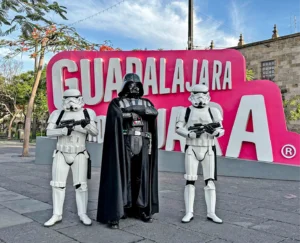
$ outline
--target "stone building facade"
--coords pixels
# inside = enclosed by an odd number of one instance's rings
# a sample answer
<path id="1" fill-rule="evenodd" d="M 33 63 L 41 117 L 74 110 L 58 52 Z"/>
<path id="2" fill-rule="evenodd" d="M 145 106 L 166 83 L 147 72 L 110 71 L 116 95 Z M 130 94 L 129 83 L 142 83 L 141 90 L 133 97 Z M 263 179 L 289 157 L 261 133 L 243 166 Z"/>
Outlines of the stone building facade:
<path id="1" fill-rule="evenodd" d="M 257 42 L 245 44 L 241 35 L 237 46 L 229 49 L 236 49 L 242 53 L 246 60 L 246 68 L 252 70 L 254 74 L 254 80 L 263 79 L 273 80 L 280 88 L 283 96 L 283 100 L 289 100 L 297 95 L 300 96 L 300 33 L 293 34 L 279 37 L 275 24 L 274 28 L 272 38 Z M 300 120 L 296 121 L 288 121 L 288 129 L 300 133 Z M 288 111 L 286 108 L 286 114 Z"/>

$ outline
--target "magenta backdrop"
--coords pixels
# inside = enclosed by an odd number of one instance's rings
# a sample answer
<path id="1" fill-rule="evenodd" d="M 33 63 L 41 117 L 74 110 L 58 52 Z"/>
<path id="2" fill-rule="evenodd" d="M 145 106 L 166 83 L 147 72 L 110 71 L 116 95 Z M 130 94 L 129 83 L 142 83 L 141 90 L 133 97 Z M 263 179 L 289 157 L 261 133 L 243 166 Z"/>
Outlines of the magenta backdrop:
<path id="1" fill-rule="evenodd" d="M 209 61 L 209 79 L 211 84 L 214 60 L 220 60 L 224 69 L 226 61 L 230 61 L 232 69 L 232 89 L 220 90 L 209 90 L 213 101 L 218 103 L 222 106 L 224 113 L 224 127 L 226 131 L 224 136 L 219 139 L 220 146 L 223 154 L 225 154 L 232 128 L 240 101 L 243 95 L 250 95 L 259 94 L 264 96 L 273 151 L 274 163 L 278 163 L 294 165 L 300 165 L 300 156 L 299 152 L 300 136 L 299 134 L 287 131 L 280 89 L 275 83 L 267 80 L 257 80 L 250 82 L 245 82 L 245 59 L 238 51 L 232 50 L 184 51 L 106 51 L 102 52 L 84 51 L 61 52 L 54 56 L 50 61 L 47 68 L 47 90 L 49 111 L 51 112 L 56 109 L 54 105 L 52 85 L 52 67 L 54 63 L 62 59 L 68 59 L 76 62 L 78 67 L 78 71 L 70 73 L 64 70 L 63 79 L 72 78 L 78 78 L 79 82 L 79 88 L 81 91 L 80 72 L 80 59 L 89 59 L 92 65 L 94 58 L 102 58 L 104 62 L 103 71 L 105 81 L 107 74 L 109 58 L 119 58 L 121 62 L 122 75 L 124 75 L 126 70 L 126 57 L 137 57 L 142 61 L 143 73 L 144 74 L 147 57 L 152 57 L 156 59 L 157 79 L 159 83 L 159 70 L 160 72 L 159 58 L 166 58 L 166 87 L 172 88 L 173 77 L 176 59 L 181 58 L 184 64 L 184 80 L 191 83 L 192 77 L 193 59 L 199 60 L 200 68 L 198 63 L 197 78 L 198 83 L 201 67 L 201 62 L 204 58 Z M 157 108 L 163 108 L 167 109 L 167 125 L 168 127 L 171 108 L 178 106 L 189 106 L 190 102 L 188 101 L 189 93 L 186 89 L 182 93 L 178 92 L 174 94 L 158 94 L 152 95 L 150 86 L 147 97 L 154 103 Z M 255 147 L 253 143 L 244 142 L 239 157 L 243 159 L 257 160 Z M 291 144 L 298 150 L 295 156 L 290 160 L 281 155 L 281 148 L 287 144 Z M 97 115 L 106 115 L 108 102 L 102 102 L 92 106 L 85 106 L 93 109 Z M 91 79 L 92 94 L 94 94 L 94 68 L 91 64 Z M 179 141 L 176 142 L 174 151 L 180 151 Z M 113 97 L 117 96 L 115 91 Z M 223 81 L 223 71 L 221 78 Z"/>

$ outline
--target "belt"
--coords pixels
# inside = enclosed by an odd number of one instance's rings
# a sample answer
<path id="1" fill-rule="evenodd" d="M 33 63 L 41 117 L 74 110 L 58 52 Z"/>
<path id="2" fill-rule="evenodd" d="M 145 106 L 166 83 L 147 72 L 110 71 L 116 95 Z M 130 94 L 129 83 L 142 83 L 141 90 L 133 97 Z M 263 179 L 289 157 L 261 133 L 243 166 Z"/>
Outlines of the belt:
<path id="1" fill-rule="evenodd" d="M 125 135 L 134 136 L 140 136 L 148 138 L 152 139 L 150 138 L 152 137 L 151 133 L 147 132 L 143 132 L 131 130 L 127 131 L 129 130 L 123 130 L 123 134 Z"/>

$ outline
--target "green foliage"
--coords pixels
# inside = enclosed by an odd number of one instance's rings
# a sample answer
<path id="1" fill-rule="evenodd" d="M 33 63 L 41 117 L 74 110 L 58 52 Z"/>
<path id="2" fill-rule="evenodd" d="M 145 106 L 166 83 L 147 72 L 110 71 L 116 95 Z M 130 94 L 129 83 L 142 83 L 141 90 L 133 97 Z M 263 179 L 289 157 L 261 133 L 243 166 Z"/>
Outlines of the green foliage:
<path id="1" fill-rule="evenodd" d="M 0 74 L 0 91 L 3 90 L 5 82 L 5 78 Z"/>
<path id="2" fill-rule="evenodd" d="M 19 105 L 26 105 L 29 99 L 33 83 L 34 75 L 35 74 L 31 71 L 25 73 L 23 73 L 15 77 L 15 85 L 14 85 L 11 87 L 10 88 L 11 92 L 15 93 Z"/>
<path id="3" fill-rule="evenodd" d="M 0 139 L 3 138 L 7 138 L 7 132 L 0 132 Z"/>
<path id="4" fill-rule="evenodd" d="M 59 25 L 47 19 L 47 13 L 53 12 L 66 20 L 66 8 L 55 2 L 50 3 L 46 0 L 1 0 L 0 23 L 0 27 L 6 25 L 10 28 L 4 32 L 1 27 L 0 35 L 7 35 L 19 29 L 21 33 L 16 40 L 6 39 L 0 39 L 0 48 L 9 48 L 10 52 L 5 58 L 10 59 L 25 52 L 35 61 L 34 76 L 34 82 L 31 89 L 30 96 L 27 107 L 23 150 L 23 156 L 28 156 L 29 152 L 29 142 L 32 113 L 35 109 L 34 105 L 35 99 L 42 103 L 37 105 L 44 111 L 44 106 L 45 94 L 38 94 L 39 87 L 41 79 L 41 75 L 44 67 L 44 61 L 45 53 L 50 52 L 54 53 L 66 50 L 98 50 L 102 45 L 89 42 L 84 38 L 79 35 L 75 29 L 66 25 Z M 14 14 L 12 21 L 8 20 L 8 12 L 13 10 Z M 38 107 L 36 112 L 40 112 Z"/>
<path id="5" fill-rule="evenodd" d="M 34 83 L 35 79 L 34 73 L 33 71 L 30 71 L 23 73 L 15 77 L 14 82 L 15 80 L 15 84 L 8 87 L 8 90 L 12 93 L 14 93 L 16 97 L 17 105 L 23 107 L 28 103 L 31 93 L 32 87 Z M 46 89 L 46 65 L 43 69 L 40 84 L 37 91 L 35 102 L 35 107 L 34 111 L 37 116 L 39 119 L 43 117 L 48 110 L 47 104 Z"/>
<path id="6" fill-rule="evenodd" d="M 15 31 L 20 27 L 21 32 L 23 36 L 28 37 L 30 36 L 34 28 L 37 28 L 37 21 L 38 23 L 50 25 L 54 23 L 45 17 L 47 13 L 52 12 L 58 15 L 62 18 L 66 20 L 67 19 L 65 15 L 67 12 L 65 7 L 60 5 L 55 1 L 52 3 L 46 0 L 2 0 L 0 4 L 1 4 L 0 17 L 0 26 L 6 25 L 8 28 L 5 32 L 0 28 L 0 35 L 8 35 Z M 10 11 L 15 12 L 14 18 L 11 20 L 8 19 L 8 15 Z"/>
<path id="7" fill-rule="evenodd" d="M 300 120 L 300 95 L 295 95 L 297 96 L 293 96 L 291 99 L 287 100 L 284 101 L 284 107 L 286 108 L 287 114 L 287 119 L 290 121 L 295 121 Z"/>
<path id="8" fill-rule="evenodd" d="M 10 87 L 11 89 L 10 85 L 9 85 L 4 82 L 3 82 L 0 88 L 0 111 L 1 115 L 0 118 L 4 118 L 3 117 L 8 115 L 12 116 L 14 112 L 16 109 L 15 102 L 15 98 L 11 92 Z"/>
<path id="9" fill-rule="evenodd" d="M 253 80 L 254 78 L 254 73 L 252 69 L 246 69 L 246 80 L 249 81 Z"/>
<path id="10" fill-rule="evenodd" d="M 48 113 L 47 97 L 46 84 L 46 66 L 45 66 L 42 72 L 42 74 L 39 87 L 38 88 L 35 101 L 35 107 L 34 112 L 39 120 L 42 119 L 44 119 L 46 114 Z"/>
<path id="11" fill-rule="evenodd" d="M 42 132 L 38 131 L 36 133 L 36 137 L 42 136 L 46 136 L 46 132 L 45 131 L 41 133 Z"/>
<path id="12" fill-rule="evenodd" d="M 12 114 L 17 110 L 23 110 L 28 102 L 31 94 L 32 87 L 34 83 L 35 79 L 34 72 L 32 71 L 28 71 L 12 77 L 12 81 L 8 83 L 4 83 L 4 78 L 0 76 L 0 96 L 1 100 L 0 105 L 2 104 L 2 110 L 7 109 L 7 107 Z M 41 83 L 39 87 L 37 92 L 36 107 L 35 111 L 38 117 L 39 117 L 47 112 L 46 93 L 46 67 L 42 71 Z"/>

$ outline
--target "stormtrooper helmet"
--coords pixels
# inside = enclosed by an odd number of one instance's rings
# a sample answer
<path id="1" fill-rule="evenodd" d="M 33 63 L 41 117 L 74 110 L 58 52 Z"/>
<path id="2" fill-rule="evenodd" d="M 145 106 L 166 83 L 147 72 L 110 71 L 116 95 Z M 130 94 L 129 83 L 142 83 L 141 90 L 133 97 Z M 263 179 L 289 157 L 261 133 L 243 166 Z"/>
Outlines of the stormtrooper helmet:
<path id="1" fill-rule="evenodd" d="M 208 89 L 209 88 L 205 85 L 201 84 L 197 84 L 192 87 L 191 94 L 189 98 L 189 100 L 195 108 L 196 107 L 200 108 L 206 106 L 210 101 L 210 97 Z"/>
<path id="2" fill-rule="evenodd" d="M 77 111 L 81 109 L 84 105 L 83 97 L 81 95 L 80 91 L 76 89 L 69 89 L 63 92 L 63 100 L 62 105 L 63 103 L 63 109 L 66 111 Z"/>

